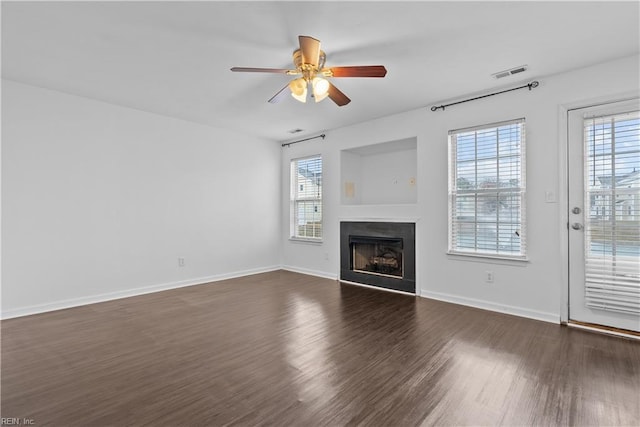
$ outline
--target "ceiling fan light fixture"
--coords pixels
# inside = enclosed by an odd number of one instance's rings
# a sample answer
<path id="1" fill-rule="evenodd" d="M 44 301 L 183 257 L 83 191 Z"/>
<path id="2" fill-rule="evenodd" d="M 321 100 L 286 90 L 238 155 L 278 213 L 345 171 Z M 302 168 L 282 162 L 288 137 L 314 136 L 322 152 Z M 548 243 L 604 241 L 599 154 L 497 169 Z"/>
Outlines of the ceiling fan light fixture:
<path id="1" fill-rule="evenodd" d="M 351 100 L 334 85 L 325 79 L 335 77 L 385 77 L 387 71 L 385 67 L 381 65 L 345 66 L 325 68 L 326 54 L 320 48 L 320 41 L 312 37 L 300 35 L 298 39 L 300 47 L 293 52 L 293 63 L 296 69 L 274 68 L 237 67 L 231 67 L 231 72 L 251 72 L 284 74 L 290 76 L 300 76 L 278 91 L 268 102 L 274 104 L 281 101 L 286 94 L 288 87 L 293 98 L 300 102 L 305 103 L 309 90 L 314 98 L 315 102 L 320 102 L 327 97 L 340 107 L 349 104 Z"/>
<path id="2" fill-rule="evenodd" d="M 328 95 L 329 86 L 329 82 L 325 79 L 320 77 L 314 77 L 312 81 L 313 93 L 315 102 L 319 102 L 326 98 Z"/>
<path id="3" fill-rule="evenodd" d="M 306 102 L 307 94 L 307 81 L 303 78 L 293 79 L 289 84 L 289 89 L 290 87 L 292 97 L 301 102 L 304 103 Z"/>

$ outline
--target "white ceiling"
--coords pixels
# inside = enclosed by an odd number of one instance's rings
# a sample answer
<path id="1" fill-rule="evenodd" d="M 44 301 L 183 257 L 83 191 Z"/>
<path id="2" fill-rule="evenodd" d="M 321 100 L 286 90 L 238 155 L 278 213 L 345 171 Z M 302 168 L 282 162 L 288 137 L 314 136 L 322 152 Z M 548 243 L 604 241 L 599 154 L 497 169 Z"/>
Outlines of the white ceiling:
<path id="1" fill-rule="evenodd" d="M 323 131 L 456 98 L 638 53 L 640 46 L 639 2 L 290 2 L 2 2 L 2 74 L 4 78 L 116 104 L 281 141 L 297 139 Z M 297 35 L 308 35 L 320 39 L 329 65 L 385 65 L 389 73 L 384 79 L 336 78 L 332 82 L 353 100 L 349 105 L 340 108 L 328 99 L 322 102 L 302 104 L 289 97 L 277 105 L 266 101 L 290 80 L 285 74 L 230 73 L 231 66 L 292 68 L 291 55 L 297 44 Z M 500 80 L 493 79 L 490 74 L 528 63 L 529 72 Z M 292 136 L 288 130 L 302 128 L 303 132 Z"/>

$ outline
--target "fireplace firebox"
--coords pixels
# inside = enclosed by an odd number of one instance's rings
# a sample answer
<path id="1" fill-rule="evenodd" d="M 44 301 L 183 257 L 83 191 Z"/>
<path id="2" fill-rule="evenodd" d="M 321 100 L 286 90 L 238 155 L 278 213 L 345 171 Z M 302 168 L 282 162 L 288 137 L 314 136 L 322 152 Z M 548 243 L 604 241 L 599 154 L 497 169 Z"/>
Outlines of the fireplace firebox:
<path id="1" fill-rule="evenodd" d="M 341 280 L 408 292 L 415 293 L 415 223 L 387 222 L 360 222 L 346 221 L 341 223 Z"/>
<path id="2" fill-rule="evenodd" d="M 359 272 L 382 275 L 399 278 L 403 278 L 403 259 L 402 255 L 403 249 L 403 240 L 396 238 L 383 238 L 356 236 L 350 236 L 349 240 L 352 253 L 352 270 Z"/>

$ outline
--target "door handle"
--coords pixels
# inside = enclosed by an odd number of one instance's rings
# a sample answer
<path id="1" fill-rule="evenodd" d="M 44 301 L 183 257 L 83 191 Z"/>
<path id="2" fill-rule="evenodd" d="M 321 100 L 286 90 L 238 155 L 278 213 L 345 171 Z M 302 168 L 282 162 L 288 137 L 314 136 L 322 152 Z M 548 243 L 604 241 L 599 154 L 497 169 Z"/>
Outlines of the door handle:
<path id="1" fill-rule="evenodd" d="M 579 223 L 574 223 L 570 226 L 575 230 L 581 230 L 583 229 L 583 225 Z"/>
<path id="2" fill-rule="evenodd" d="M 572 213 L 575 214 L 580 214 L 581 212 L 581 211 L 580 207 L 575 207 L 572 209 Z"/>

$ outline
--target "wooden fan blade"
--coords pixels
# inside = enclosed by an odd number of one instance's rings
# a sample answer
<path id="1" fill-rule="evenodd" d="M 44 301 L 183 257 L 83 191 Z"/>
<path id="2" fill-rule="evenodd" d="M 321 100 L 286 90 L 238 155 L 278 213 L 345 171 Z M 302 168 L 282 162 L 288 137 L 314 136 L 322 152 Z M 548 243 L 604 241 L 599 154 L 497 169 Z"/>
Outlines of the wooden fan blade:
<path id="1" fill-rule="evenodd" d="M 381 65 L 374 65 L 372 66 L 355 66 L 333 67 L 329 69 L 333 77 L 385 77 L 387 71 L 385 67 Z"/>
<path id="2" fill-rule="evenodd" d="M 299 42 L 302 59 L 303 64 L 310 64 L 316 67 L 318 66 L 320 50 L 320 41 L 312 37 L 306 36 L 299 36 Z"/>
<path id="3" fill-rule="evenodd" d="M 285 97 L 288 92 L 289 86 L 289 84 L 286 85 L 270 99 L 269 98 L 268 102 L 274 104 L 279 102 Z"/>
<path id="4" fill-rule="evenodd" d="M 249 72 L 272 73 L 283 73 L 285 74 L 290 70 L 286 69 L 264 68 L 243 67 L 234 67 L 230 69 L 233 72 Z"/>
<path id="5" fill-rule="evenodd" d="M 347 96 L 331 83 L 329 81 L 328 97 L 332 100 L 339 106 L 343 106 L 347 104 L 351 101 Z"/>

